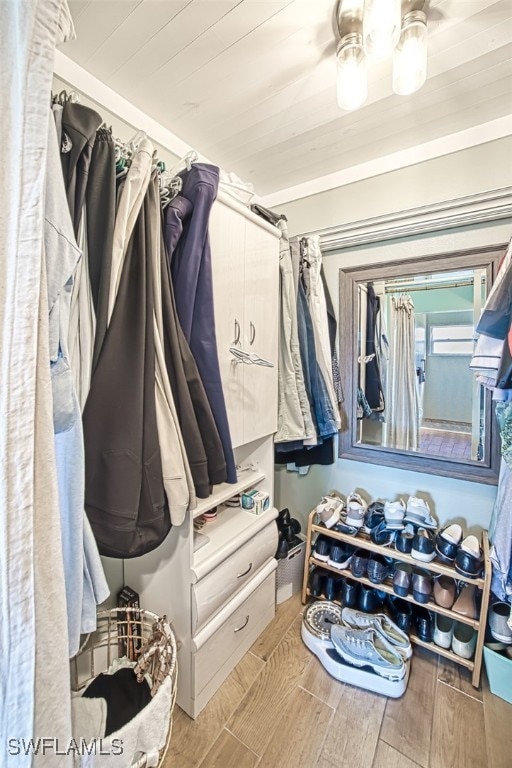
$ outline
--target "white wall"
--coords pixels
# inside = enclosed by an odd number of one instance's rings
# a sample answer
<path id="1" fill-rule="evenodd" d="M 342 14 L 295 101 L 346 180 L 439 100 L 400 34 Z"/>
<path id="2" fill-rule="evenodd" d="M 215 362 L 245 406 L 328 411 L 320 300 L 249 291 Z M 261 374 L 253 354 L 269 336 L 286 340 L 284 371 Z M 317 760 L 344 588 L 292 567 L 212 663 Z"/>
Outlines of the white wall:
<path id="1" fill-rule="evenodd" d="M 339 189 L 287 204 L 280 209 L 288 216 L 290 233 L 302 233 L 347 222 L 506 186 L 511 183 L 509 158 L 512 153 L 512 139 L 504 139 Z M 330 467 L 312 467 L 308 475 L 300 476 L 281 467 L 276 469 L 275 493 L 278 508 L 286 506 L 305 524 L 307 515 L 322 495 L 334 488 L 346 495 L 356 488 L 369 499 L 394 499 L 399 496 L 420 495 L 428 500 L 441 522 L 456 518 L 465 520 L 467 525 L 488 526 L 497 487 L 427 474 L 339 459 Z M 390 261 L 508 242 L 512 234 L 512 219 L 488 224 L 364 246 L 325 255 L 324 264 L 327 281 L 336 311 L 338 306 L 340 268 Z M 342 366 L 349 362 L 340 360 Z"/>

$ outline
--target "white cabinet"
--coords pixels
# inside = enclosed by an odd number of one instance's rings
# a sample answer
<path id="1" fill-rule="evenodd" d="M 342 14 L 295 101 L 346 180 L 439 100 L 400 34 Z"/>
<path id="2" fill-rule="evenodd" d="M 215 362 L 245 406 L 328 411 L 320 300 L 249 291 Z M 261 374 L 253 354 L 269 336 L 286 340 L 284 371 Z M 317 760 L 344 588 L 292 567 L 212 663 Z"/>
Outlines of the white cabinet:
<path id="1" fill-rule="evenodd" d="M 193 515 L 188 515 L 183 525 L 173 529 L 161 546 L 147 556 L 124 561 L 125 582 L 139 592 L 142 607 L 168 616 L 179 641 L 177 703 L 192 717 L 196 717 L 244 654 L 271 620 L 275 612 L 275 554 L 277 543 L 276 510 L 273 506 L 273 436 L 277 421 L 277 369 L 279 274 L 279 231 L 233 201 L 220 195 L 213 207 L 210 222 L 215 318 L 220 367 L 237 469 L 238 483 L 215 486 L 211 498 L 200 501 Z M 221 505 L 233 495 L 253 486 L 270 493 L 271 507 L 260 516 L 239 508 L 226 508 Z M 193 518 L 215 506 L 219 508 L 217 520 L 204 525 L 200 532 L 209 542 L 195 553 Z M 234 344 L 274 363 L 272 368 L 235 362 L 229 348 Z"/>
<path id="2" fill-rule="evenodd" d="M 276 431 L 277 423 L 277 411 L 274 405 L 277 401 L 279 257 L 278 230 L 262 221 L 241 214 L 218 200 L 212 211 L 210 226 L 217 342 L 225 390 L 227 412 L 234 446 L 245 444 Z M 273 367 L 239 362 L 229 350 L 232 346 L 270 362 Z"/>

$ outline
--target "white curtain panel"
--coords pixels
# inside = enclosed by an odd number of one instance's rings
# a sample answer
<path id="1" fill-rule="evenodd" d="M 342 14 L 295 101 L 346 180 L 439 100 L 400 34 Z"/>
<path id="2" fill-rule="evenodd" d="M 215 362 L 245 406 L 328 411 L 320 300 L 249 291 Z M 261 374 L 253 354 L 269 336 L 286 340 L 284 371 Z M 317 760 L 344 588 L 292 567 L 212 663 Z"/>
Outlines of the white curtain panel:
<path id="1" fill-rule="evenodd" d="M 414 305 L 409 295 L 392 298 L 391 315 L 391 345 L 388 375 L 387 446 L 403 450 L 418 451 L 419 433 L 419 407 L 416 382 L 415 349 L 415 324 Z"/>

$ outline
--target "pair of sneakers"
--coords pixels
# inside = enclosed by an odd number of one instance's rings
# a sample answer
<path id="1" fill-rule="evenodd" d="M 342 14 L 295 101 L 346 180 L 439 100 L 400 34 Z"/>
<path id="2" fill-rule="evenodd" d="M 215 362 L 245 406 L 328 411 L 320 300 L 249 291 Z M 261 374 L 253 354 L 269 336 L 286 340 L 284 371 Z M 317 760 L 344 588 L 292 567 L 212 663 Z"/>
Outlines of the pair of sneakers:
<path id="1" fill-rule="evenodd" d="M 334 528 L 336 530 L 341 524 L 346 532 L 355 533 L 363 527 L 367 508 L 366 504 L 360 495 L 354 492 L 348 496 L 345 504 L 339 494 L 332 490 L 327 496 L 323 497 L 321 502 L 316 506 L 316 513 L 321 524 L 330 529 Z M 345 513 L 343 521 L 341 523 L 341 516 Z"/>
<path id="2" fill-rule="evenodd" d="M 399 531 L 403 529 L 407 523 L 426 529 L 437 529 L 437 523 L 431 513 L 427 502 L 417 497 L 411 496 L 408 500 L 406 505 L 401 498 L 394 502 L 385 502 L 384 507 L 384 515 L 387 529 Z"/>
<path id="3" fill-rule="evenodd" d="M 343 660 L 357 667 L 369 666 L 375 673 L 390 680 L 402 680 L 406 673 L 405 662 L 412 656 L 412 648 L 408 637 L 386 614 L 367 614 L 345 607 L 342 611 L 342 624 L 331 626 L 331 640 L 337 652 Z"/>

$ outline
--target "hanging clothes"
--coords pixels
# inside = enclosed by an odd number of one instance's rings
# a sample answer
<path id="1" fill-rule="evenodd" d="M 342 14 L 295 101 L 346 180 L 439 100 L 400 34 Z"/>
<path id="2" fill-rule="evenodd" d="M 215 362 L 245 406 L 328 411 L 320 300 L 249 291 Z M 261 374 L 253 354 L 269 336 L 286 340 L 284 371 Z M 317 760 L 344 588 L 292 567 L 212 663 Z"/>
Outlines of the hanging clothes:
<path id="1" fill-rule="evenodd" d="M 168 207 L 166 213 L 166 227 L 167 249 L 171 259 L 171 274 L 173 280 L 177 311 L 181 326 L 197 365 L 211 408 L 222 444 L 227 471 L 227 481 L 233 483 L 237 481 L 236 471 L 219 366 L 215 328 L 212 278 L 211 255 L 208 232 L 208 222 L 211 209 L 217 193 L 220 169 L 212 165 L 194 164 L 190 171 L 182 174 L 183 184 L 180 198 L 173 201 L 174 205 L 183 198 L 191 205 L 190 214 L 181 220 L 182 231 L 178 240 L 172 230 L 176 222 Z"/>
<path id="2" fill-rule="evenodd" d="M 419 407 L 416 383 L 415 348 L 415 328 L 414 305 L 409 295 L 393 299 L 391 317 L 391 345 L 389 375 L 388 415 L 386 438 L 386 446 L 403 450 L 417 450 L 419 438 Z"/>
<path id="3" fill-rule="evenodd" d="M 366 339 L 365 354 L 369 359 L 366 365 L 364 390 L 367 403 L 374 412 L 382 412 L 385 408 L 385 400 L 382 382 L 376 343 L 377 329 L 380 323 L 379 319 L 381 310 L 380 305 L 380 299 L 375 293 L 373 286 L 369 283 L 367 287 L 366 318 Z"/>
<path id="4" fill-rule="evenodd" d="M 48 297 L 44 251 L 44 203 L 50 95 L 55 45 L 74 36 L 68 5 L 62 0 L 26 0 L 19 2 L 0 3 L 0 27 L 2 31 L 0 66 L 3 77 L 1 139 L 5 156 L 0 168 L 2 203 L 0 207 L 0 447 L 0 536 L 3 552 L 0 564 L 1 655 L 0 660 L 0 737 L 3 764 L 13 760 L 6 756 L 9 740 L 51 735 L 65 743 L 71 738 L 71 721 L 66 603 L 54 446 L 50 368 Z M 40 753 L 36 756 L 22 754 L 14 758 L 18 767 L 70 768 L 72 757 Z"/>
<path id="5" fill-rule="evenodd" d="M 155 350 L 152 260 L 148 249 L 150 237 L 147 213 L 143 205 L 136 220 L 123 262 L 118 291 L 109 326 L 93 376 L 83 416 L 86 458 L 85 499 L 86 510 L 101 553 L 113 557 L 134 557 L 150 551 L 161 543 L 170 530 L 171 522 L 164 490 L 160 449 L 158 438 L 155 393 Z M 182 485 L 183 498 L 189 497 L 186 477 L 177 477 L 176 482 Z"/>

